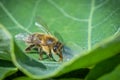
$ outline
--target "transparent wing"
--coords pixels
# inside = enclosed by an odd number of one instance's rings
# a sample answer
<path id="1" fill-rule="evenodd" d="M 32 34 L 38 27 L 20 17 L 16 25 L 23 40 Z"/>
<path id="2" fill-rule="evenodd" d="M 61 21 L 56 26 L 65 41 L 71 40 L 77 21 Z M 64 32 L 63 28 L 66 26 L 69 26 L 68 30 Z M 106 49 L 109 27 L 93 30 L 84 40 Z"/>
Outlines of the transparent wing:
<path id="1" fill-rule="evenodd" d="M 15 34 L 15 39 L 18 40 L 20 40 L 25 41 L 26 39 L 29 35 L 28 33 L 20 33 L 16 35 Z"/>
<path id="2" fill-rule="evenodd" d="M 58 32 L 54 31 L 54 35 L 60 42 L 64 43 L 64 41 L 62 37 Z"/>
<path id="3" fill-rule="evenodd" d="M 48 27 L 42 20 L 41 18 L 37 17 L 36 20 L 35 25 L 40 28 L 40 30 L 47 34 L 53 35 L 59 40 L 62 42 L 63 42 L 63 38 L 62 37 L 58 32 L 54 31 L 51 32 Z M 53 33 L 52 34 L 52 32 L 53 32 Z"/>
<path id="4" fill-rule="evenodd" d="M 38 19 L 37 17 L 36 20 L 35 25 L 40 28 L 41 31 L 47 34 L 51 34 L 48 27 L 41 19 L 41 18 Z"/>

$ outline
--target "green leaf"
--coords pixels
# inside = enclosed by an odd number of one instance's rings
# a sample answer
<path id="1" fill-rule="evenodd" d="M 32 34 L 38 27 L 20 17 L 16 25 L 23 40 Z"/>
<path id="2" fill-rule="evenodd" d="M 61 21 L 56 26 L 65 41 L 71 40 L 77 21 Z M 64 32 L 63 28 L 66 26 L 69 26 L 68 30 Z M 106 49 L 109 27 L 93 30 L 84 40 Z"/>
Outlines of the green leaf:
<path id="1" fill-rule="evenodd" d="M 23 77 L 19 77 L 12 80 L 35 80 L 28 77 L 24 76 Z M 69 78 L 69 80 L 81 80 L 83 79 L 75 78 Z M 62 79 L 58 79 L 61 80 L 68 80 L 68 78 L 64 78 Z M 55 80 L 57 79 L 52 79 Z"/>
<path id="2" fill-rule="evenodd" d="M 69 78 L 69 80 L 82 80 L 84 79 L 74 78 Z M 68 80 L 68 78 L 64 78 L 62 79 L 58 79 L 61 80 Z"/>
<path id="3" fill-rule="evenodd" d="M 23 77 L 18 77 L 12 80 L 34 80 L 30 78 L 25 76 L 21 76 Z"/>
<path id="4" fill-rule="evenodd" d="M 100 62 L 100 63 L 97 64 L 89 73 L 87 76 L 85 80 L 96 80 L 101 77 L 106 75 L 107 73 L 108 75 L 111 74 L 114 70 L 120 64 L 120 54 L 116 55 L 111 58 L 108 59 Z M 114 79 L 111 77 L 111 80 L 117 80 L 117 79 Z M 110 80 L 110 78 L 109 79 L 105 79 L 105 80 Z M 119 73 L 119 70 L 118 70 L 118 73 Z M 116 75 L 116 77 L 118 76 Z M 115 75 L 114 75 L 115 78 Z M 119 79 L 119 78 L 118 79 Z"/>
<path id="5" fill-rule="evenodd" d="M 17 69 L 13 64 L 12 62 L 3 60 L 0 60 L 0 80 L 2 80 L 8 76 L 9 76 L 17 71 Z"/>
<path id="6" fill-rule="evenodd" d="M 7 60 L 11 60 L 10 54 L 11 50 L 11 47 L 10 49 L 11 45 L 11 41 L 10 40 L 11 38 L 7 30 L 0 24 L 0 59 Z"/>
<path id="7" fill-rule="evenodd" d="M 11 61 L 11 56 L 10 55 L 12 51 L 12 44 L 13 44 L 11 40 L 11 37 L 9 33 L 3 26 L 3 25 L 0 24 L 0 80 L 2 80 L 8 76 L 10 76 L 11 75 L 17 71 L 17 69 L 13 64 Z"/>
<path id="8" fill-rule="evenodd" d="M 2 16 L 0 21 L 6 26 L 13 35 L 14 36 L 17 34 L 21 33 L 32 32 L 38 32 L 41 30 L 34 25 L 35 23 L 36 17 L 39 16 L 48 24 L 50 30 L 52 31 L 56 31 L 60 33 L 66 43 L 67 44 L 71 43 L 86 50 L 89 49 L 89 51 L 92 47 L 94 45 L 104 39 L 119 32 L 119 18 L 118 18 L 120 10 L 119 7 L 119 0 L 115 1 L 110 0 L 108 1 L 100 1 L 94 0 L 90 1 L 86 0 L 81 0 L 83 1 L 76 0 L 73 2 L 65 0 L 66 1 L 59 0 L 61 1 L 53 0 L 44 0 L 46 1 L 40 0 L 35 0 L 37 1 L 31 0 L 22 1 L 16 0 L 17 1 L 10 0 L 9 2 L 9 6 L 6 0 L 1 0 L 0 5 L 1 12 L 0 10 L 1 16 Z M 13 6 L 17 5 L 16 6 L 16 7 Z M 18 5 L 16 4 L 19 3 Z"/>
<path id="9" fill-rule="evenodd" d="M 76 78 L 77 80 L 77 78 L 80 79 L 84 79 L 89 72 L 91 70 L 87 68 L 80 68 L 82 69 L 78 69 L 67 73 L 61 75 L 57 77 L 52 78 L 56 80 L 59 79 L 60 79 L 60 80 L 65 78 L 66 79 Z M 73 73 L 74 73 L 74 74 L 73 75 Z"/>
<path id="10" fill-rule="evenodd" d="M 114 69 L 115 70 L 110 73 L 103 76 L 98 79 L 99 80 L 119 80 L 120 78 L 120 65 L 118 66 Z"/>
<path id="11" fill-rule="evenodd" d="M 70 71 L 85 67 L 88 67 L 94 65 L 99 62 L 103 60 L 113 56 L 120 52 L 120 36 L 118 35 L 120 31 L 119 22 L 120 10 L 119 6 L 120 2 L 119 0 L 76 0 L 72 1 L 68 0 L 18 0 L 12 1 L 14 0 L 9 0 L 9 4 L 6 0 L 1 0 L 0 3 L 0 22 L 5 25 L 8 30 L 9 30 L 13 37 L 20 33 L 27 33 L 40 32 L 40 29 L 34 25 L 36 19 L 35 18 L 36 16 L 40 16 L 46 23 L 49 27 L 50 31 L 54 32 L 55 31 L 59 33 L 62 37 L 64 41 L 65 45 L 64 58 L 65 59 L 63 63 L 61 63 L 50 61 L 39 61 L 38 58 L 39 56 L 36 54 L 27 54 L 23 51 L 26 47 L 25 43 L 21 41 L 15 40 L 15 49 L 13 53 L 10 55 L 12 55 L 12 59 L 15 65 L 22 71 L 27 75 L 33 78 L 38 79 L 45 78 L 58 75 L 57 76 Z M 107 37 L 108 39 L 104 41 Z"/>

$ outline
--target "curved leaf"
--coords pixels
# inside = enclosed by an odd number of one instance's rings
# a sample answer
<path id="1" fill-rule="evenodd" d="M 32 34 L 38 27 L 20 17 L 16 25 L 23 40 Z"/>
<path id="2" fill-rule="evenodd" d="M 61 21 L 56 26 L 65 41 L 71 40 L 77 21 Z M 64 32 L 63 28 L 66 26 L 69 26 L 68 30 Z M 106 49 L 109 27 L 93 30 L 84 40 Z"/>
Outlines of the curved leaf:
<path id="1" fill-rule="evenodd" d="M 9 33 L 3 26 L 3 25 L 0 24 L 0 80 L 2 80 L 8 76 L 9 76 L 16 72 L 17 70 L 17 69 L 13 64 L 11 61 L 11 56 L 10 55 L 12 52 L 12 47 L 13 49 L 12 45 L 13 45 L 10 34 Z"/>
<path id="2" fill-rule="evenodd" d="M 12 80 L 34 80 L 30 78 L 25 76 L 21 76 L 23 77 L 19 77 Z"/>
<path id="3" fill-rule="evenodd" d="M 5 28 L 0 24 L 0 59 L 7 60 L 11 60 L 10 54 L 11 50 L 10 46 L 11 48 L 11 41 L 10 40 L 11 38 L 9 34 Z"/>
<path id="4" fill-rule="evenodd" d="M 99 80 L 116 80 L 120 79 L 120 65 L 116 67 L 115 70 L 110 73 L 103 76 L 98 79 Z"/>
<path id="5" fill-rule="evenodd" d="M 99 63 L 90 71 L 85 80 L 95 80 L 102 77 L 102 76 L 106 76 L 104 75 L 109 74 L 114 71 L 115 68 L 120 64 L 119 59 L 120 61 L 120 54 L 114 56 L 113 57 L 100 62 L 101 63 Z M 118 80 L 116 79 L 110 78 L 113 80 Z M 110 80 L 108 79 L 107 79 L 105 80 Z M 119 72 L 119 71 L 118 70 L 118 72 Z M 117 75 L 116 74 L 116 76 L 117 76 Z"/>
<path id="6" fill-rule="evenodd" d="M 114 0 L 76 0 L 72 1 L 66 0 L 26 0 L 22 1 L 20 0 L 12 1 L 14 0 L 9 0 L 9 4 L 6 0 L 1 0 L 0 3 L 0 22 L 5 25 L 8 30 L 9 30 L 13 37 L 17 34 L 22 33 L 30 33 L 37 32 L 41 31 L 34 25 L 36 16 L 41 16 L 41 18 L 45 20 L 45 21 L 48 25 L 50 30 L 54 32 L 55 31 L 57 31 L 62 36 L 66 46 L 64 54 L 64 59 L 66 59 L 63 63 L 59 63 L 50 61 L 38 61 L 38 56 L 35 54 L 26 54 L 25 55 L 24 50 L 26 46 L 23 42 L 15 40 L 15 53 L 12 53 L 12 59 L 16 66 L 22 71 L 26 74 L 33 78 L 39 79 L 40 78 L 46 78 L 52 76 L 58 75 L 77 69 L 84 67 L 87 67 L 95 64 L 118 53 L 120 49 L 120 43 L 119 36 L 116 36 L 120 31 L 119 22 L 120 10 L 119 5 L 120 1 L 118 0 L 112 1 Z M 115 35 L 116 37 L 109 38 L 108 40 L 104 42 L 103 40 L 108 37 L 113 36 L 111 35 Z M 97 44 L 97 47 L 92 47 Z M 96 43 L 101 42 L 100 45 Z M 71 59 L 72 56 L 75 59 Z M 85 55 L 86 56 L 82 56 L 80 55 Z M 82 52 L 85 51 L 84 53 Z"/>
<path id="7" fill-rule="evenodd" d="M 8 76 L 12 75 L 13 73 L 17 72 L 17 68 L 14 66 L 12 62 L 4 60 L 0 60 L 0 80 L 2 80 Z"/>

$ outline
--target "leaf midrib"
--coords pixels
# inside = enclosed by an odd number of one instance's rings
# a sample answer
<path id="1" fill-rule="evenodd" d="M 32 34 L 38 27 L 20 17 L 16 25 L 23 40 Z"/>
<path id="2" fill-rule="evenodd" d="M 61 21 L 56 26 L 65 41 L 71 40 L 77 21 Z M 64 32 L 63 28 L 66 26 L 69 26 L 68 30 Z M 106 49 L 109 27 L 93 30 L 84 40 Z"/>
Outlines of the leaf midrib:
<path id="1" fill-rule="evenodd" d="M 88 50 L 91 50 L 91 46 L 92 40 L 91 42 L 92 38 L 92 34 L 91 36 L 92 32 L 92 21 L 94 10 L 95 0 L 92 0 L 91 5 L 90 14 L 88 20 Z"/>

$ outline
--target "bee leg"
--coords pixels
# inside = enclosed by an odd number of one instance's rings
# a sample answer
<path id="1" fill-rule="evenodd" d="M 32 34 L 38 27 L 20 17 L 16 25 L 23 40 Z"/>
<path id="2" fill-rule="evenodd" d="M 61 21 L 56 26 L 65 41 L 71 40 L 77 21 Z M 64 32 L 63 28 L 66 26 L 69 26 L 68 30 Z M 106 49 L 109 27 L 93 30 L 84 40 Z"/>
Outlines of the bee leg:
<path id="1" fill-rule="evenodd" d="M 62 48 L 61 46 L 58 50 L 54 51 L 59 57 L 59 61 L 57 62 L 63 61 L 62 49 Z"/>
<path id="2" fill-rule="evenodd" d="M 47 53 L 48 57 L 50 60 L 54 60 L 53 55 L 52 57 L 51 49 L 49 49 Z"/>
<path id="3" fill-rule="evenodd" d="M 33 44 L 34 45 L 30 45 L 24 50 L 27 52 L 31 50 L 35 45 Z"/>
<path id="4" fill-rule="evenodd" d="M 51 52 L 49 55 L 49 58 L 54 61 L 56 61 L 53 57 Z"/>
<path id="5" fill-rule="evenodd" d="M 60 54 L 56 54 L 59 55 L 60 59 L 59 58 L 59 62 L 62 61 L 63 61 L 63 56 L 61 51 L 60 50 Z"/>
<path id="6" fill-rule="evenodd" d="M 59 61 L 63 61 L 63 54 L 62 53 L 63 49 L 63 45 L 62 44 L 58 51 L 60 59 L 59 60 Z"/>
<path id="7" fill-rule="evenodd" d="M 42 60 L 43 59 L 42 54 L 43 56 L 42 49 L 40 46 L 38 49 L 39 55 L 39 57 L 40 55 L 39 60 Z"/>
<path id="8" fill-rule="evenodd" d="M 51 60 L 52 60 L 52 54 L 50 52 L 49 55 L 48 55 Z"/>
<path id="9" fill-rule="evenodd" d="M 52 60 L 52 55 L 50 49 L 48 54 L 47 54 L 50 60 Z"/>
<path id="10" fill-rule="evenodd" d="M 57 62 L 63 61 L 63 57 L 62 52 L 63 47 L 60 47 L 56 52 L 56 53 L 59 57 L 59 61 Z"/>

